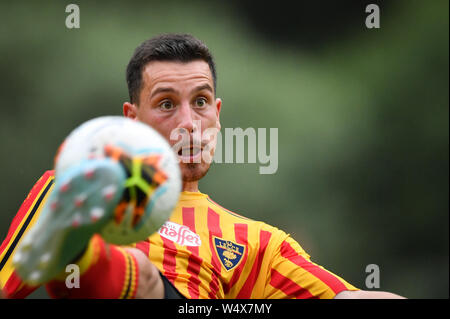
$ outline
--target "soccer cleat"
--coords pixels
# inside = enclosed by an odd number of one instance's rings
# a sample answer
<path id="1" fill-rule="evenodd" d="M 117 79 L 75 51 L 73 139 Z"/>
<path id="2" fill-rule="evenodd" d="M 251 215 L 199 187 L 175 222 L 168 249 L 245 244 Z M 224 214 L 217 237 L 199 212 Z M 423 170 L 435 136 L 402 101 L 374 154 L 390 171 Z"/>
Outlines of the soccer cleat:
<path id="1" fill-rule="evenodd" d="M 35 225 L 27 233 L 13 258 L 13 262 L 20 277 L 26 282 L 32 285 L 45 283 L 64 271 L 66 266 L 72 262 L 83 251 L 93 234 L 99 232 L 114 216 L 114 211 L 122 196 L 125 187 L 126 173 L 121 164 L 107 157 L 83 161 L 78 165 L 71 168 L 55 179 L 55 184 L 47 202 Z"/>
<path id="2" fill-rule="evenodd" d="M 171 147 L 162 136 L 148 125 L 122 117 L 107 116 L 90 120 L 80 125 L 64 140 L 55 158 L 55 181 L 35 223 L 20 242 L 13 257 L 13 262 L 18 274 L 25 282 L 33 285 L 45 283 L 56 277 L 60 278 L 64 273 L 66 266 L 77 261 L 93 235 L 97 233 L 108 243 L 119 245 L 126 245 L 144 240 L 159 229 L 170 216 L 177 203 L 181 188 L 181 176 L 178 161 Z"/>

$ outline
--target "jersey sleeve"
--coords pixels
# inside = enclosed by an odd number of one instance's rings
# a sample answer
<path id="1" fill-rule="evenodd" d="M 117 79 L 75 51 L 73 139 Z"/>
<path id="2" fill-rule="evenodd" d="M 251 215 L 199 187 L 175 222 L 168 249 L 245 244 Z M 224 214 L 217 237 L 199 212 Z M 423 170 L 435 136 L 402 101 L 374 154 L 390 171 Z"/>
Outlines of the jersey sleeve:
<path id="1" fill-rule="evenodd" d="M 282 238 L 281 243 L 277 248 L 268 273 L 267 285 L 264 292 L 267 299 L 329 299 L 334 298 L 336 294 L 346 290 L 359 290 L 338 276 L 311 261 L 310 257 L 295 240 L 285 234 Z"/>
<path id="2" fill-rule="evenodd" d="M 16 249 L 27 232 L 33 225 L 37 219 L 43 206 L 51 191 L 54 181 L 54 171 L 46 171 L 35 184 L 22 204 L 12 222 L 5 238 L 0 247 L 0 286 L 7 298 L 24 298 L 38 288 L 26 285 L 19 278 L 14 270 L 12 263 L 12 258 Z"/>

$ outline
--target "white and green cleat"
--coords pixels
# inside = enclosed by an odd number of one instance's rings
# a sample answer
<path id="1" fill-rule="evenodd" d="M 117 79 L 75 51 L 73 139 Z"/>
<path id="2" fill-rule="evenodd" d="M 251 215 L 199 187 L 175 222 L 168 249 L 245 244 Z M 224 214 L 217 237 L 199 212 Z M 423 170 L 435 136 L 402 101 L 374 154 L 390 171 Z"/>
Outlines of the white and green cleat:
<path id="1" fill-rule="evenodd" d="M 29 230 L 13 257 L 13 263 L 17 272 L 23 281 L 33 285 L 43 284 L 51 280 L 65 269 L 66 265 L 70 263 L 83 251 L 93 234 L 100 232 L 113 217 L 114 211 L 122 196 L 126 174 L 120 164 L 108 159 L 99 159 L 85 162 L 67 171 L 64 175 L 57 178 L 53 189 L 35 225 Z"/>
<path id="2" fill-rule="evenodd" d="M 92 236 L 98 232 L 107 243 L 125 245 L 144 240 L 159 229 L 164 222 L 168 220 L 176 205 L 181 191 L 181 179 L 178 161 L 173 151 L 165 139 L 149 126 L 123 117 L 107 116 L 91 120 L 76 128 L 66 139 L 60 148 L 55 164 L 55 184 L 36 222 L 23 239 L 13 257 L 13 264 L 22 280 L 27 283 L 34 285 L 46 283 L 65 271 L 66 266 L 76 260 L 84 250 Z"/>

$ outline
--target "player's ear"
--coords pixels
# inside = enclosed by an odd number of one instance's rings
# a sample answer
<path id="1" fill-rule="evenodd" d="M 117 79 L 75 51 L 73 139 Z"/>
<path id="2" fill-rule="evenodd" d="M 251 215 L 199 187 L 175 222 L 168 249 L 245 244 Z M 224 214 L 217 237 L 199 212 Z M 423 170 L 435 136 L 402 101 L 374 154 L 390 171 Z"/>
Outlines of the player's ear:
<path id="1" fill-rule="evenodd" d="M 133 104 L 129 102 L 125 102 L 123 105 L 123 115 L 128 118 L 135 120 L 137 120 L 138 113 L 137 112 L 137 107 Z"/>
<path id="2" fill-rule="evenodd" d="M 220 98 L 216 98 L 215 102 L 216 110 L 216 114 L 217 118 L 216 122 L 216 126 L 219 130 L 221 129 L 220 120 L 220 112 L 222 104 L 222 100 Z"/>

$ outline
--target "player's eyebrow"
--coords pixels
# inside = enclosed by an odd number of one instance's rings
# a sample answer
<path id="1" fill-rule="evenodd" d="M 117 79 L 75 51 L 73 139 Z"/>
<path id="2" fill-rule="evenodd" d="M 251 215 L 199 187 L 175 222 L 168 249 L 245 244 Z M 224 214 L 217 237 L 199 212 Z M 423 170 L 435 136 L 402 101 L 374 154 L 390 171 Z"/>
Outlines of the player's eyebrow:
<path id="1" fill-rule="evenodd" d="M 212 87 L 208 84 L 204 84 L 202 85 L 201 85 L 193 89 L 191 92 L 192 93 L 204 90 L 207 90 L 211 92 L 212 94 L 213 92 L 213 91 Z"/>
<path id="2" fill-rule="evenodd" d="M 150 99 L 151 98 L 160 93 L 179 93 L 178 91 L 172 88 L 168 87 L 161 87 L 156 89 L 151 93 Z M 203 90 L 207 90 L 213 93 L 213 91 L 212 87 L 208 84 L 204 84 L 194 88 L 191 92 L 191 93 L 198 92 Z"/>
<path id="3" fill-rule="evenodd" d="M 179 92 L 174 89 L 169 87 L 161 87 L 156 89 L 151 93 L 150 99 L 151 98 L 152 98 L 156 95 L 160 93 L 175 93 Z"/>

